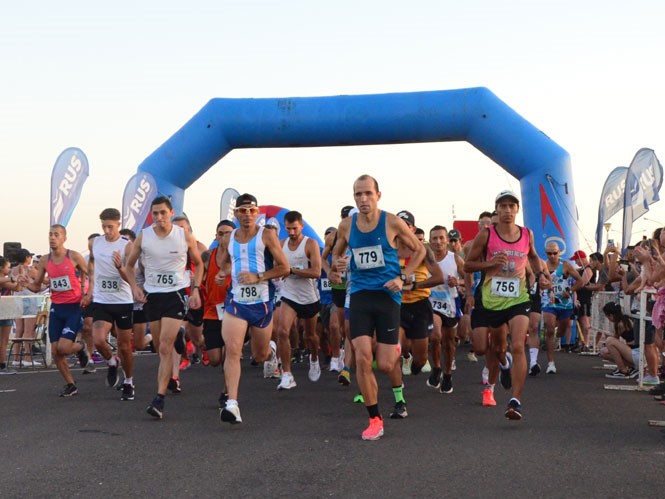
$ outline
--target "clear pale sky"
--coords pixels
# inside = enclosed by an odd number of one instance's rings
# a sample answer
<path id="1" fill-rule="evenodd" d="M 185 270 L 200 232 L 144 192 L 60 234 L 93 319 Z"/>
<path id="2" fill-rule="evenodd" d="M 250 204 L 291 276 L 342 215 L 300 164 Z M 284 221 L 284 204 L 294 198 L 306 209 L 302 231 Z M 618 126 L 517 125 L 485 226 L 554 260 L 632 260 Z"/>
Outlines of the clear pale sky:
<path id="1" fill-rule="evenodd" d="M 123 188 L 140 163 L 213 97 L 286 97 L 422 91 L 485 86 L 571 154 L 582 246 L 585 250 L 595 249 L 594 235 L 600 194 L 607 175 L 615 166 L 628 166 L 639 147 L 650 147 L 665 162 L 663 68 L 665 3 L 661 1 L 558 1 L 544 6 L 531 1 L 334 1 L 119 1 L 102 4 L 80 1 L 39 1 L 4 5 L 0 23 L 0 166 L 2 173 L 2 215 L 0 242 L 18 241 L 35 253 L 47 252 L 51 168 L 60 152 L 68 146 L 81 147 L 90 161 L 90 175 L 68 227 L 70 248 L 84 251 L 87 235 L 100 230 L 98 215 L 105 207 L 121 207 Z M 468 143 L 232 151 L 187 191 L 184 205 L 198 239 L 210 243 L 219 217 L 219 199 L 226 186 L 255 194 L 259 202 L 298 210 L 319 233 L 338 222 L 340 207 L 352 203 L 352 180 L 367 172 L 378 179 L 382 193 L 381 207 L 392 212 L 408 208 L 425 231 L 435 224 L 452 225 L 454 212 L 456 219 L 475 219 L 484 209 L 492 209 L 495 195 L 506 187 L 519 192 L 519 182 Z M 665 223 L 665 204 L 658 202 L 633 228 L 633 240 Z M 614 216 L 610 237 L 621 241 L 621 216 Z"/>

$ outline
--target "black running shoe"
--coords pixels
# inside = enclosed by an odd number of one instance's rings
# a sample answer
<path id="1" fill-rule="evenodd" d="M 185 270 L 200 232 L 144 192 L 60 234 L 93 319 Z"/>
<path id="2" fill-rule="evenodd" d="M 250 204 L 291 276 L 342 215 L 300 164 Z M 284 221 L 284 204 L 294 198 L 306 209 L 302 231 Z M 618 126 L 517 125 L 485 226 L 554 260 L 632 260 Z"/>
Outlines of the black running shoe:
<path id="1" fill-rule="evenodd" d="M 407 417 L 408 415 L 406 404 L 405 402 L 397 402 L 395 405 L 394 410 L 391 412 L 390 417 L 392 419 L 403 419 Z"/>
<path id="2" fill-rule="evenodd" d="M 117 387 L 120 381 L 118 365 L 117 364 L 114 366 L 108 365 L 106 381 L 106 385 L 111 388 Z"/>
<path id="3" fill-rule="evenodd" d="M 426 382 L 427 386 L 431 387 L 436 389 L 439 388 L 441 381 L 441 368 L 433 368 L 431 373 Z"/>
<path id="4" fill-rule="evenodd" d="M 181 393 L 181 387 L 180 382 L 178 378 L 171 378 L 168 383 L 168 384 L 167 388 L 173 392 L 171 393 Z"/>
<path id="5" fill-rule="evenodd" d="M 156 396 L 146 410 L 148 414 L 158 419 L 163 419 L 164 403 L 164 397 Z"/>
<path id="6" fill-rule="evenodd" d="M 452 377 L 452 375 L 448 374 L 444 374 L 442 378 L 442 379 L 440 387 L 440 393 L 443 393 L 448 394 L 453 392 Z"/>
<path id="7" fill-rule="evenodd" d="M 122 390 L 121 399 L 123 401 L 130 401 L 134 400 L 135 397 L 134 386 L 130 384 L 126 383 L 125 382 L 122 386 Z"/>
<path id="8" fill-rule="evenodd" d="M 537 376 L 541 371 L 539 364 L 538 365 L 537 363 L 530 367 L 529 372 L 529 376 Z"/>
<path id="9" fill-rule="evenodd" d="M 649 393 L 655 395 L 661 395 L 665 394 L 665 383 L 662 383 L 654 387 L 649 390 Z"/>
<path id="10" fill-rule="evenodd" d="M 514 420 L 518 420 L 522 419 L 522 415 L 521 406 L 520 402 L 516 398 L 511 398 L 508 404 L 508 406 L 504 414 L 507 419 Z"/>
<path id="11" fill-rule="evenodd" d="M 82 349 L 78 352 L 76 354 L 78 358 L 80 366 L 84 368 L 87 366 L 90 361 L 90 359 L 88 355 L 86 350 L 85 345 L 82 344 Z"/>
<path id="12" fill-rule="evenodd" d="M 512 387 L 511 374 L 512 360 L 512 356 L 510 352 L 506 352 L 506 359 L 509 365 L 507 369 L 500 365 L 500 382 L 503 387 L 507 390 Z"/>
<path id="13" fill-rule="evenodd" d="M 61 397 L 70 397 L 78 394 L 78 391 L 76 385 L 70 383 L 66 385 L 59 395 Z"/>
<path id="14" fill-rule="evenodd" d="M 180 327 L 174 345 L 175 350 L 178 354 L 182 355 L 185 353 L 186 349 L 185 335 L 185 331 L 184 327 Z"/>

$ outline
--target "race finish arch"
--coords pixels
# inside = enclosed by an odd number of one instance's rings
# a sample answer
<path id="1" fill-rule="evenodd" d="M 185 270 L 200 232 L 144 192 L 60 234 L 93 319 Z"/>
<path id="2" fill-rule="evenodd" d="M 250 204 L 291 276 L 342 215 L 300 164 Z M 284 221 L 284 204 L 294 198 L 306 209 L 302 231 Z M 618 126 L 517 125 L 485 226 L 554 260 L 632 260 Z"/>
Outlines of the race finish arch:
<path id="1" fill-rule="evenodd" d="M 241 148 L 313 147 L 330 146 L 396 144 L 453 141 L 467 141 L 520 181 L 522 207 L 525 224 L 534 231 L 536 248 L 543 257 L 545 242 L 558 241 L 563 250 L 563 256 L 568 257 L 579 248 L 576 224 L 576 211 L 570 157 L 566 151 L 527 121 L 485 87 L 423 92 L 316 97 L 241 99 L 216 98 L 211 100 L 178 131 L 139 165 L 138 170 L 150 173 L 156 180 L 160 194 L 170 196 L 176 212 L 182 212 L 185 190 L 231 150 Z"/>

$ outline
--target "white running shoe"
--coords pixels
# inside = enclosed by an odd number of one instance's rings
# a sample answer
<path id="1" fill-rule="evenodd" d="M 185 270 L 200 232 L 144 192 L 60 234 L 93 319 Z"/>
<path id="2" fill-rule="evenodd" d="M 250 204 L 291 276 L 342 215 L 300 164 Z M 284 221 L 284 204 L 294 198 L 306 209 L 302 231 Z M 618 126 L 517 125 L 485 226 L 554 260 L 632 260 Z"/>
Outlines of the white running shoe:
<path id="1" fill-rule="evenodd" d="M 269 344 L 271 351 L 271 355 L 270 359 L 264 362 L 263 369 L 263 374 L 264 378 L 272 378 L 274 374 L 278 368 L 278 361 L 276 353 L 277 347 L 275 342 L 271 340 Z"/>
<path id="2" fill-rule="evenodd" d="M 228 401 L 224 408 L 220 410 L 220 417 L 221 421 L 226 422 L 233 424 L 242 423 L 242 419 L 240 413 L 238 404 L 228 405 Z"/>
<path id="3" fill-rule="evenodd" d="M 552 360 L 551 362 L 548 362 L 548 365 L 546 369 L 546 373 L 549 374 L 555 374 L 557 371 L 555 364 Z"/>
<path id="4" fill-rule="evenodd" d="M 331 372 L 337 372 L 341 371 L 341 367 L 339 365 L 339 358 L 335 357 L 332 357 L 330 361 L 329 370 Z"/>
<path id="5" fill-rule="evenodd" d="M 296 383 L 294 379 L 293 374 L 289 372 L 283 372 L 281 380 L 277 387 L 278 391 L 284 390 L 288 390 L 296 387 Z"/>
<path id="6" fill-rule="evenodd" d="M 311 382 L 315 382 L 319 380 L 321 375 L 321 370 L 319 361 L 312 361 L 312 357 L 310 354 L 309 359 L 310 364 L 308 376 Z"/>
<path id="7" fill-rule="evenodd" d="M 454 358 L 452 362 L 451 370 L 454 371 L 456 370 L 456 361 Z"/>
<path id="8" fill-rule="evenodd" d="M 489 385 L 489 370 L 487 366 L 485 366 L 482 371 L 482 381 L 483 385 Z"/>
<path id="9" fill-rule="evenodd" d="M 430 363 L 428 359 L 425 364 L 422 368 L 422 372 L 425 373 L 431 373 L 432 369 L 432 368 Z"/>
<path id="10" fill-rule="evenodd" d="M 467 360 L 471 362 L 478 362 L 478 359 L 474 352 L 469 352 L 467 355 Z"/>
<path id="11" fill-rule="evenodd" d="M 402 358 L 402 373 L 405 377 L 412 374 L 411 366 L 413 361 L 413 358 L 410 354 L 408 358 Z"/>

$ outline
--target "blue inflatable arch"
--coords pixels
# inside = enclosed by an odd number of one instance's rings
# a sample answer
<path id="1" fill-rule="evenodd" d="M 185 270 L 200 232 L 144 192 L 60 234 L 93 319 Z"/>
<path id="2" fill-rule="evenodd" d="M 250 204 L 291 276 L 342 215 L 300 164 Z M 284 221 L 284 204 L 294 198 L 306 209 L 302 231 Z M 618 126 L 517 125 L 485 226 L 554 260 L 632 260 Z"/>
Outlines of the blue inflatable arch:
<path id="1" fill-rule="evenodd" d="M 138 170 L 148 172 L 155 177 L 160 194 L 170 195 L 177 213 L 182 211 L 185 190 L 230 151 L 239 148 L 307 147 L 462 141 L 467 141 L 520 181 L 523 214 L 526 225 L 534 231 L 537 251 L 543 256 L 545 243 L 555 239 L 562 247 L 564 256 L 568 256 L 578 249 L 573 181 L 569 155 L 566 151 L 523 118 L 485 87 L 453 90 L 405 93 L 298 98 L 231 99 L 213 98 L 177 132 L 141 163 Z"/>

